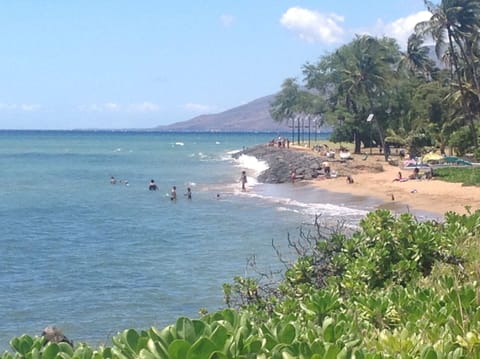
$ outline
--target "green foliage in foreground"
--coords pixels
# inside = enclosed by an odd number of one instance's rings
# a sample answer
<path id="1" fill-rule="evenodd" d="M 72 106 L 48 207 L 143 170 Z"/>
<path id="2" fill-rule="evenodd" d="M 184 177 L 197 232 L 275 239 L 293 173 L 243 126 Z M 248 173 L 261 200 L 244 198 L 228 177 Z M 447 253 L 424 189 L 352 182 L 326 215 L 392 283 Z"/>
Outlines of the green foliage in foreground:
<path id="1" fill-rule="evenodd" d="M 233 284 L 225 286 L 227 302 L 232 308 L 205 315 L 199 319 L 179 318 L 176 323 L 162 329 L 153 328 L 143 331 L 128 329 L 112 338 L 112 346 L 95 348 L 81 342 L 72 348 L 66 343 L 50 343 L 45 345 L 42 338 L 23 335 L 10 341 L 14 353 L 5 352 L 1 358 L 53 359 L 156 358 L 402 358 L 480 358 L 479 261 L 480 211 L 467 216 L 448 212 L 443 223 L 432 221 L 418 222 L 409 214 L 394 217 L 389 211 L 379 210 L 368 215 L 361 221 L 360 229 L 350 237 L 336 231 L 328 237 L 322 236 L 315 226 L 292 245 L 300 256 L 287 270 L 281 282 L 274 286 L 262 284 L 259 279 L 237 277 Z"/>
<path id="2" fill-rule="evenodd" d="M 466 186 L 473 185 L 480 185 L 480 167 L 470 167 L 466 168 L 458 167 L 449 167 L 447 168 L 441 168 L 435 169 L 435 176 L 441 178 L 442 181 L 451 182 L 461 183 Z"/>

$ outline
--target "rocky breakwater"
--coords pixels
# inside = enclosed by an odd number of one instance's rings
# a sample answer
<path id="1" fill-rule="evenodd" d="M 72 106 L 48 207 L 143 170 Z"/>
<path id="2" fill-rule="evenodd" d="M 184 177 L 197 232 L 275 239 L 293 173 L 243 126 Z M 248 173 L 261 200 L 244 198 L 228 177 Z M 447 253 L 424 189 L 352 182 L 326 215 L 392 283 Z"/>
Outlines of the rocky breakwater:
<path id="1" fill-rule="evenodd" d="M 314 153 L 310 153 L 305 151 L 266 145 L 259 145 L 238 152 L 233 155 L 234 158 L 238 158 L 242 155 L 249 155 L 267 163 L 269 168 L 259 175 L 258 180 L 264 183 L 283 183 L 291 181 L 291 173 L 295 169 L 297 179 L 311 180 L 319 176 L 323 175 L 322 163 L 328 159 L 326 157 L 322 157 Z"/>
<path id="2" fill-rule="evenodd" d="M 291 181 L 291 173 L 295 169 L 297 180 L 311 180 L 317 178 L 325 178 L 325 174 L 323 168 L 323 163 L 328 162 L 334 174 L 338 177 L 342 177 L 366 171 L 371 172 L 383 172 L 383 165 L 377 162 L 365 161 L 364 156 L 358 157 L 354 156 L 347 160 L 342 160 L 328 157 L 308 149 L 276 147 L 265 144 L 252 147 L 233 154 L 233 157 L 238 159 L 242 155 L 252 156 L 267 163 L 269 168 L 263 172 L 258 177 L 259 181 L 265 183 L 285 183 Z"/>

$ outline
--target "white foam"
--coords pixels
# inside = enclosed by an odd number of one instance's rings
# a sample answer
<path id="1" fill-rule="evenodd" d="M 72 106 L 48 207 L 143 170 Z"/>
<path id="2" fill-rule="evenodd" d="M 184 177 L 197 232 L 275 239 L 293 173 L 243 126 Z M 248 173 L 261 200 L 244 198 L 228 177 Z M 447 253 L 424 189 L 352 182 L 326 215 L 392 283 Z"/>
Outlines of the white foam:
<path id="1" fill-rule="evenodd" d="M 289 198 L 268 196 L 253 192 L 242 192 L 252 197 L 257 198 L 271 202 L 277 205 L 276 210 L 281 211 L 290 211 L 296 213 L 300 213 L 309 216 L 323 215 L 332 217 L 347 218 L 345 217 L 354 218 L 361 218 L 367 215 L 370 211 L 366 210 L 353 208 L 342 205 L 338 205 L 329 203 L 309 202 L 303 202 Z"/>
<path id="2" fill-rule="evenodd" d="M 243 155 L 240 155 L 237 161 L 239 167 L 246 168 L 252 170 L 253 170 L 254 174 L 258 176 L 261 173 L 269 168 L 267 162 L 259 160 L 255 157 L 242 154 Z"/>
<path id="3" fill-rule="evenodd" d="M 227 151 L 227 154 L 231 156 L 230 157 L 235 154 L 241 151 L 242 150 L 230 150 L 232 151 Z"/>

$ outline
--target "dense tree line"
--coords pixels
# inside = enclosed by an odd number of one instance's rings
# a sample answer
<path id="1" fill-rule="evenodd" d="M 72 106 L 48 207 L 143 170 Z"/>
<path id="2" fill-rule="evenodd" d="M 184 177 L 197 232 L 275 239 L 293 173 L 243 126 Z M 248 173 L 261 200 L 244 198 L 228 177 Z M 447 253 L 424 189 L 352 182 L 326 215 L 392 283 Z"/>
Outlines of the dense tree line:
<path id="1" fill-rule="evenodd" d="M 437 147 L 443 154 L 448 147 L 458 155 L 473 151 L 477 156 L 480 103 L 480 80 L 478 76 L 480 69 L 480 2 L 468 0 L 442 0 L 438 5 L 426 0 L 424 5 L 431 13 L 430 19 L 417 24 L 409 39 L 405 50 L 401 50 L 396 40 L 387 37 L 379 38 L 367 35 L 358 35 L 351 41 L 313 63 L 307 63 L 302 67 L 303 77 L 301 84 L 295 77 L 286 79 L 270 108 L 271 116 L 278 121 L 288 121 L 291 126 L 300 130 L 300 121 L 311 118 L 333 126 L 332 141 L 349 141 L 355 143 L 355 153 L 360 153 L 362 146 L 380 146 L 384 148 L 386 144 L 398 144 L 408 147 L 413 154 L 426 146 Z"/>

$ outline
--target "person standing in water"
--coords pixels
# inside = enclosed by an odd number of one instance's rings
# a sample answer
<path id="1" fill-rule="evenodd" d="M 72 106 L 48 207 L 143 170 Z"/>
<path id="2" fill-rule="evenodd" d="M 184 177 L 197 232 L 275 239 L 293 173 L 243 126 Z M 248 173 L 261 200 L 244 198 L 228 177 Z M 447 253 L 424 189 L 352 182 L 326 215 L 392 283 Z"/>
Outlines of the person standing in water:
<path id="1" fill-rule="evenodd" d="M 149 184 L 149 190 L 152 191 L 156 191 L 158 188 L 154 180 L 152 179 Z"/>
<path id="2" fill-rule="evenodd" d="M 176 201 L 177 198 L 176 187 L 177 186 L 173 186 L 171 192 L 171 196 L 170 198 L 172 201 Z"/>
<path id="3" fill-rule="evenodd" d="M 242 171 L 241 178 L 240 178 L 242 186 L 242 191 L 246 191 L 246 187 L 247 179 L 246 171 Z"/>
<path id="4" fill-rule="evenodd" d="M 185 196 L 187 196 L 187 199 L 192 199 L 192 194 L 191 189 L 189 186 L 187 189 L 187 193 L 186 191 Z"/>

